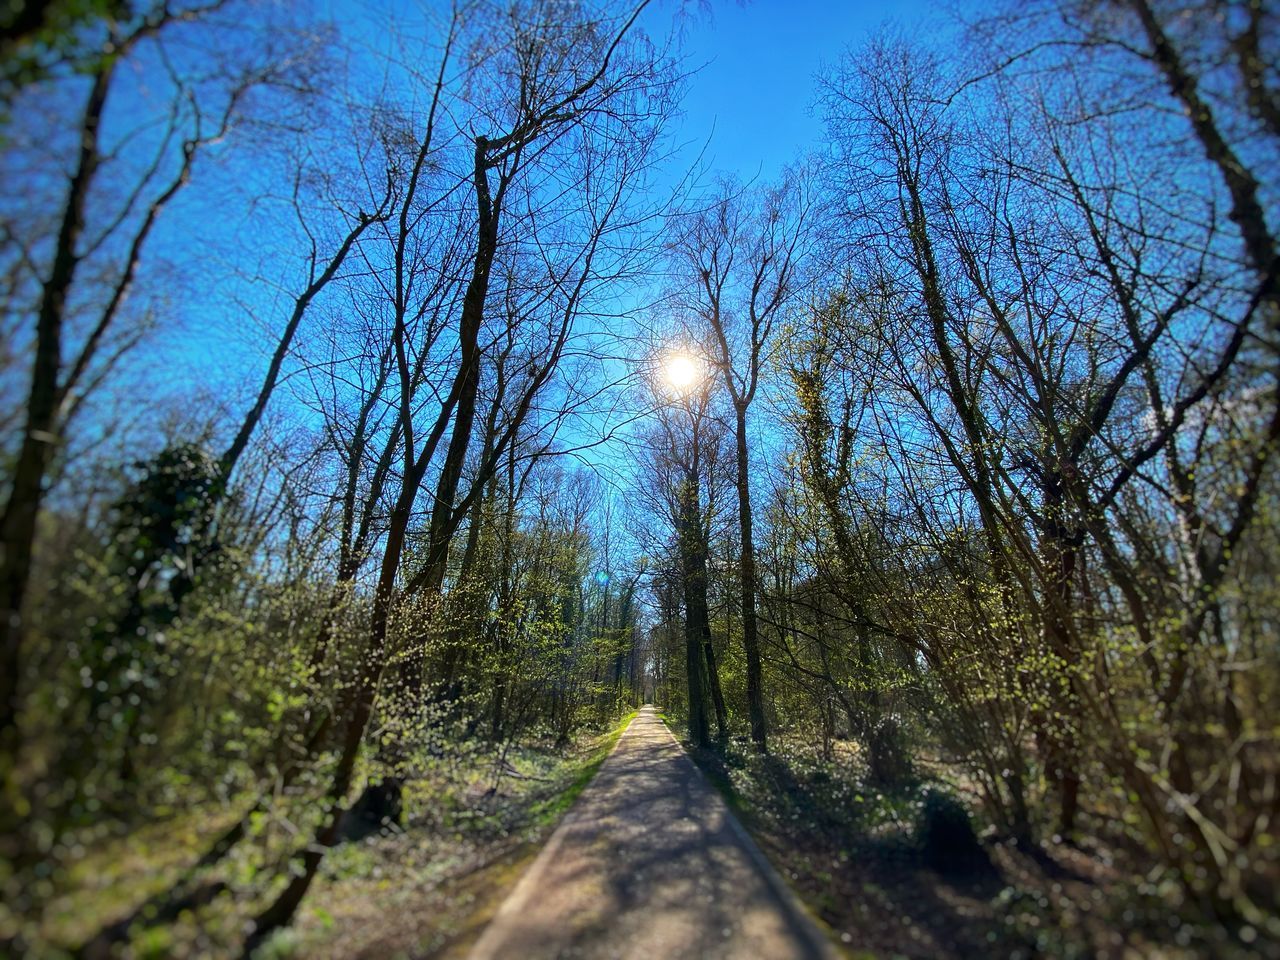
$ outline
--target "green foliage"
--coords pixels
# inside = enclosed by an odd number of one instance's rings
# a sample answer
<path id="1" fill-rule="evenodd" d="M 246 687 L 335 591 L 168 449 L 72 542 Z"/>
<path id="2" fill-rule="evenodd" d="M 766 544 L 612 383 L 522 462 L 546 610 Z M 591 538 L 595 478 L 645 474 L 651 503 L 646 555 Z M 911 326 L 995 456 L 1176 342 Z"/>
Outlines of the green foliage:
<path id="1" fill-rule="evenodd" d="M 75 71 L 89 71 L 106 52 L 104 25 L 131 14 L 131 4 L 128 0 L 48 0 L 44 2 L 15 0 L 0 7 L 0 35 L 4 36 L 0 50 L 0 100 L 6 112 L 9 103 L 24 87 L 47 79 L 61 68 L 68 66 Z"/>
<path id="2" fill-rule="evenodd" d="M 569 810 L 578 797 L 594 777 L 636 715 L 636 710 L 624 715 L 596 744 L 586 759 L 577 766 L 572 779 L 567 788 L 534 809 L 534 820 L 538 823 L 553 823 Z"/>

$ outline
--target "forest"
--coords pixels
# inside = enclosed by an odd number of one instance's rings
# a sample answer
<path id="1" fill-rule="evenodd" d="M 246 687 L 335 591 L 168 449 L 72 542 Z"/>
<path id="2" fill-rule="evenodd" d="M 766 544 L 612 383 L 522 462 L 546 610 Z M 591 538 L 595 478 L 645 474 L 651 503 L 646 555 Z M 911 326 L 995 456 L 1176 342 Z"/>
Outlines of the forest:
<path id="1" fill-rule="evenodd" d="M 806 80 L 819 140 L 778 146 L 791 158 L 776 173 L 750 157 L 714 164 L 685 106 L 706 64 L 685 48 L 722 17 L 779 15 L 773 0 L 434 0 L 298 5 L 265 0 L 56 0 L 0 10 L 0 952 L 13 957 L 462 956 L 505 891 L 591 779 L 634 711 L 651 703 L 838 947 L 854 957 L 1280 957 L 1280 7 L 1269 0 L 1047 0 L 930 6 L 923 22 L 837 37 L 841 52 Z"/>

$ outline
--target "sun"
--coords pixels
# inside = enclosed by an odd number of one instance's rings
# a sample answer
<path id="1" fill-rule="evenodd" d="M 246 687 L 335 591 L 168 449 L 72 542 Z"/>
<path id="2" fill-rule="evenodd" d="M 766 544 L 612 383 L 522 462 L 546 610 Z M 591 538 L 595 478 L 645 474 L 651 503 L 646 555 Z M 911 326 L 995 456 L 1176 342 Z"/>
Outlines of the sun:
<path id="1" fill-rule="evenodd" d="M 684 392 L 698 383 L 702 377 L 702 366 L 696 357 L 680 351 L 667 356 L 664 365 L 664 375 L 667 382 L 676 392 Z"/>

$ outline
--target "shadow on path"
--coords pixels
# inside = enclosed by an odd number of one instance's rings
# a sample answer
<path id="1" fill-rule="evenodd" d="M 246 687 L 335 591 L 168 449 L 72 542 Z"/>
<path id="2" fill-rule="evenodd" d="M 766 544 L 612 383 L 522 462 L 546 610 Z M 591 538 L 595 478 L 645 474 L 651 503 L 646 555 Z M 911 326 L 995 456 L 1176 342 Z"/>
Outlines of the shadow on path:
<path id="1" fill-rule="evenodd" d="M 501 958 L 730 958 L 833 958 L 838 955 L 773 872 L 718 795 L 684 753 L 651 707 L 645 707 L 624 733 L 618 745 L 474 947 L 470 960 Z"/>

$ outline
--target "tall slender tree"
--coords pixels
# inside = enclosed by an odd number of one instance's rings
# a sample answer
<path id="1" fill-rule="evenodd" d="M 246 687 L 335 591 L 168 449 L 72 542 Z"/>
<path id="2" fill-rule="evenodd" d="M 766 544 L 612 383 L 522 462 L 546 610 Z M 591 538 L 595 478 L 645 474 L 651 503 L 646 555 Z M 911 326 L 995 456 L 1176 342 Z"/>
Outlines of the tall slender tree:
<path id="1" fill-rule="evenodd" d="M 767 192 L 750 191 L 726 180 L 709 206 L 695 215 L 677 242 L 677 255 L 696 277 L 688 304 L 690 313 L 709 328 L 713 365 L 730 397 L 734 420 L 737 502 L 739 529 L 739 601 L 747 669 L 746 688 L 752 741 L 760 751 L 767 751 L 767 732 L 757 609 L 758 583 L 754 543 L 749 414 L 768 361 L 775 327 L 795 291 L 808 212 L 803 177 L 793 172 L 782 186 Z"/>

